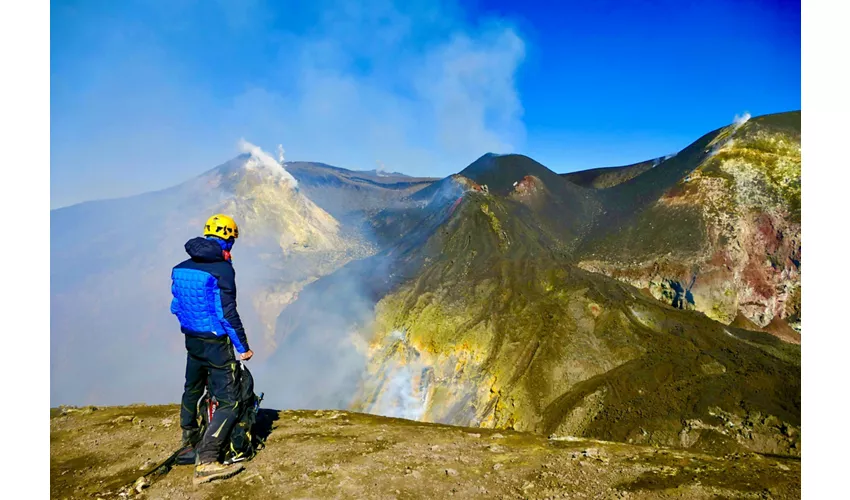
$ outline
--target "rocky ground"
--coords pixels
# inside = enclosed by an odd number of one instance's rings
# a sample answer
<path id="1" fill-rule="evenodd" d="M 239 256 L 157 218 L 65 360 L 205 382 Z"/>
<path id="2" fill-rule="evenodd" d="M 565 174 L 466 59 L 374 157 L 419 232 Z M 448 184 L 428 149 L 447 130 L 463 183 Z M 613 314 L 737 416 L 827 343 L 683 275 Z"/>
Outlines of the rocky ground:
<path id="1" fill-rule="evenodd" d="M 143 471 L 168 456 L 179 443 L 178 405 L 152 406 L 61 408 L 51 410 L 51 498 L 115 498 L 123 495 L 155 499 L 260 498 L 369 498 L 392 499 L 438 498 L 609 498 L 800 498 L 801 466 L 800 459 L 754 454 L 710 455 L 679 450 L 500 430 L 444 426 L 342 411 L 261 411 L 258 433 L 266 437 L 266 447 L 234 478 L 195 487 L 191 484 L 192 466 L 179 466 L 127 493 L 126 486 L 134 484 Z"/>

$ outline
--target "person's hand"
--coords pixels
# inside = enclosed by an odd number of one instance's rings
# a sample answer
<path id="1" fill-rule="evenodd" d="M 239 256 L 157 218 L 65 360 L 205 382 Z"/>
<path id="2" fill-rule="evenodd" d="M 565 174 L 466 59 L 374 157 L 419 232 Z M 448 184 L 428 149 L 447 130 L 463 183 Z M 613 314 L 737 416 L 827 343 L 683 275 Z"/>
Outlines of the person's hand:
<path id="1" fill-rule="evenodd" d="M 247 352 L 243 353 L 240 354 L 240 359 L 244 361 L 250 360 L 253 355 L 253 351 L 249 349 Z"/>

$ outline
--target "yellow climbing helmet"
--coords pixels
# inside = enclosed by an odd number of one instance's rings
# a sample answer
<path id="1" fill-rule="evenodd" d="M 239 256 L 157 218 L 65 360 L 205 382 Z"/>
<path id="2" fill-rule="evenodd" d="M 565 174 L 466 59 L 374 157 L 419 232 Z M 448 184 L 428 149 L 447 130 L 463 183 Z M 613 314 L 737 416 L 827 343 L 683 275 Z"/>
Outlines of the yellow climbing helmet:
<path id="1" fill-rule="evenodd" d="M 232 238 L 237 239 L 239 234 L 237 225 L 231 217 L 221 214 L 215 214 L 206 221 L 204 228 L 204 236 L 216 236 L 226 240 L 232 237 Z"/>

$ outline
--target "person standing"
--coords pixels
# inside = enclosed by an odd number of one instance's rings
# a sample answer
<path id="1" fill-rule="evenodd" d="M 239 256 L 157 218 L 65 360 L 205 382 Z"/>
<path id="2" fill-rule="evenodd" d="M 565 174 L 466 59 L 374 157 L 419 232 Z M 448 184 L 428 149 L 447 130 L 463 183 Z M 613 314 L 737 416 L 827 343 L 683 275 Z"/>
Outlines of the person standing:
<path id="1" fill-rule="evenodd" d="M 222 464 L 218 460 L 237 417 L 239 371 L 234 348 L 238 353 L 238 360 L 247 361 L 253 356 L 237 309 L 235 275 L 230 253 L 239 234 L 235 221 L 229 216 L 218 214 L 209 218 L 204 227 L 203 236 L 190 239 L 184 246 L 189 258 L 172 268 L 172 292 L 171 313 L 177 317 L 184 335 L 187 354 L 185 381 L 181 407 L 182 445 L 195 447 L 197 457 L 194 478 L 195 484 L 231 477 L 244 469 L 242 464 Z M 197 405 L 206 385 L 219 405 L 205 433 L 201 435 L 197 419 Z"/>

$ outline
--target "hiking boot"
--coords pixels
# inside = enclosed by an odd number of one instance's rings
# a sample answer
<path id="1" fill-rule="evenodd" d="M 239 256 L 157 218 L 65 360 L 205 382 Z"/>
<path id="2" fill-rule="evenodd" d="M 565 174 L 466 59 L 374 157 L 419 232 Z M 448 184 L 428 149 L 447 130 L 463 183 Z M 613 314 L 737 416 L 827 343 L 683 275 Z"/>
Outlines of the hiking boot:
<path id="1" fill-rule="evenodd" d="M 195 469 L 193 483 L 196 485 L 212 481 L 218 479 L 225 479 L 231 477 L 244 469 L 244 465 L 240 464 L 232 464 L 226 465 L 215 462 L 196 465 Z"/>
<path id="2" fill-rule="evenodd" d="M 184 429 L 182 432 L 182 437 L 181 446 L 187 447 L 185 446 L 194 447 L 202 439 L 202 435 L 199 429 Z"/>

